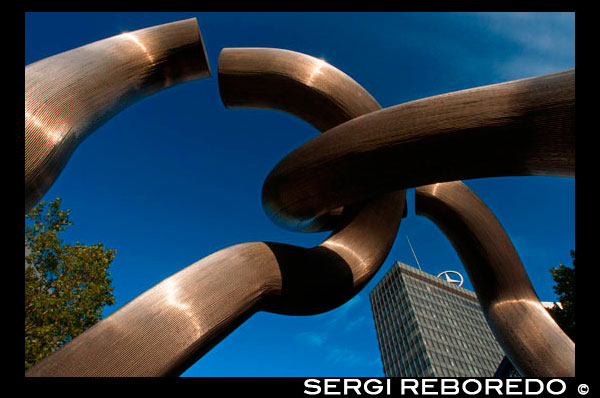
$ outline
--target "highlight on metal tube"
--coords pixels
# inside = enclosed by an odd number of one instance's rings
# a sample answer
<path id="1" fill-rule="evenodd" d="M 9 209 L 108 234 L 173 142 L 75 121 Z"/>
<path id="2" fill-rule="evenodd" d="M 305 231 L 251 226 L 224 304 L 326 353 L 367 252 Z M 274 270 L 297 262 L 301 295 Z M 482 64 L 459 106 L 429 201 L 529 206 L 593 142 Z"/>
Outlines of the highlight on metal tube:
<path id="1" fill-rule="evenodd" d="M 290 113 L 304 120 L 321 132 L 325 131 L 353 118 L 381 109 L 380 105 L 362 86 L 349 76 L 322 59 L 298 52 L 275 48 L 225 48 L 220 52 L 218 70 L 219 90 L 223 104 L 228 108 L 257 108 L 278 110 Z"/>
<path id="2" fill-rule="evenodd" d="M 321 132 L 354 118 L 381 109 L 376 100 L 358 83 L 343 72 L 322 59 L 294 51 L 274 48 L 225 48 L 220 52 L 218 70 L 219 90 L 223 104 L 228 108 L 259 108 L 283 111 L 294 115 L 305 121 Z M 273 222 L 287 229 L 304 232 L 315 232 L 334 229 L 343 216 L 344 206 L 339 206 L 320 216 L 300 222 L 291 222 L 270 212 L 268 207 L 263 208 Z"/>
<path id="3" fill-rule="evenodd" d="M 515 368 L 525 377 L 569 377 L 575 375 L 575 344 L 560 328 L 541 304 L 513 244 L 500 223 L 491 211 L 476 194 L 460 181 L 455 181 L 418 187 L 415 194 L 415 210 L 417 214 L 431 219 L 445 234 L 456 250 L 464 265 L 492 331 Z"/>
<path id="4" fill-rule="evenodd" d="M 25 67 L 25 214 L 29 211 L 42 197 L 60 174 L 77 146 L 94 131 L 116 114 L 137 101 L 159 91 L 183 82 L 210 76 L 210 70 L 203 42 L 196 19 L 192 18 L 124 33 L 40 60 Z"/>
<path id="5" fill-rule="evenodd" d="M 284 111 L 300 118 L 322 132 L 337 125 L 380 109 L 380 105 L 361 85 L 342 71 L 322 60 L 303 53 L 274 48 L 225 48 L 220 53 L 218 70 L 219 88 L 222 101 L 228 108 L 260 108 Z M 321 218 L 306 220 L 300 225 L 288 226 L 295 230 L 307 232 L 334 229 L 332 235 L 317 247 L 327 248 L 340 255 L 352 270 L 354 288 L 361 286 L 373 276 L 382 264 L 393 243 L 401 218 L 405 216 L 405 191 L 401 190 L 372 198 L 340 211 L 340 208 L 333 209 L 335 216 L 330 213 Z M 306 267 L 308 262 L 298 262 L 298 266 Z M 296 250 L 289 247 L 289 254 Z M 286 220 L 274 220 L 280 223 Z M 314 251 L 322 251 L 314 247 Z"/>
<path id="6" fill-rule="evenodd" d="M 214 253 L 161 282 L 85 332 L 26 372 L 26 376 L 171 376 L 180 374 L 256 311 L 267 311 L 291 315 L 308 315 L 330 310 L 342 304 L 358 293 L 375 274 L 389 253 L 405 210 L 405 190 L 383 195 L 353 208 L 325 241 L 312 249 L 270 242 L 251 242 L 229 247 Z M 325 95 L 337 100 L 349 95 L 343 86 L 334 85 L 321 92 L 304 83 L 298 83 L 292 94 L 307 95 L 315 100 L 314 104 L 322 103 Z M 263 106 L 269 108 L 269 92 L 277 91 L 277 82 L 263 84 Z M 332 107 L 332 118 L 350 118 L 354 115 L 341 107 Z M 267 74 L 279 71 L 280 64 L 274 63 L 261 66 Z M 261 51 L 251 53 L 252 62 L 261 65 Z M 239 104 L 255 102 L 238 93 Z M 245 86 L 242 78 L 237 87 L 242 91 Z M 233 60 L 228 66 L 236 70 L 236 64 Z M 349 82 L 349 87 L 355 88 L 356 82 Z M 296 114 L 293 106 L 286 111 Z M 355 101 L 362 101 L 361 97 L 355 97 Z"/>
<path id="7" fill-rule="evenodd" d="M 416 212 L 433 220 L 449 238 L 464 263 L 493 332 L 518 370 L 526 376 L 574 376 L 574 345 L 542 307 L 512 243 L 491 211 L 459 179 L 515 175 L 551 175 L 574 176 L 574 70 L 451 93 L 381 109 L 375 99 L 355 81 L 323 60 L 288 50 L 260 48 L 224 48 L 219 58 L 219 88 L 223 104 L 229 108 L 264 108 L 289 112 L 325 133 L 290 153 L 273 170 L 263 186 L 263 205 L 269 217 L 280 226 L 303 232 L 333 230 L 332 234 L 317 247 L 305 248 L 273 242 L 250 242 L 222 249 L 167 278 L 85 332 L 26 372 L 26 376 L 177 376 L 258 310 L 291 315 L 315 314 L 335 308 L 353 297 L 375 274 L 389 253 L 405 210 L 405 188 L 416 187 Z M 25 150 L 26 212 L 35 205 L 59 175 L 76 147 L 102 124 L 134 102 L 175 84 L 211 75 L 205 51 L 195 18 L 126 33 L 38 61 L 25 67 Z"/>
<path id="8" fill-rule="evenodd" d="M 179 375 L 225 336 L 255 312 L 264 296 L 275 292 L 282 287 L 276 259 L 265 243 L 257 242 L 234 246 L 218 251 L 189 266 L 149 289 L 75 338 L 63 347 L 29 369 L 24 375 L 30 377 L 151 377 Z"/>
<path id="9" fill-rule="evenodd" d="M 573 177 L 575 173 L 575 69 L 548 75 L 487 86 L 435 96 L 390 107 L 353 119 L 327 131 L 294 150 L 276 165 L 265 181 L 262 192 L 263 206 L 272 219 L 286 220 L 281 226 L 297 225 L 322 215 L 340 206 L 362 201 L 381 193 L 440 182 L 499 176 L 551 175 Z"/>

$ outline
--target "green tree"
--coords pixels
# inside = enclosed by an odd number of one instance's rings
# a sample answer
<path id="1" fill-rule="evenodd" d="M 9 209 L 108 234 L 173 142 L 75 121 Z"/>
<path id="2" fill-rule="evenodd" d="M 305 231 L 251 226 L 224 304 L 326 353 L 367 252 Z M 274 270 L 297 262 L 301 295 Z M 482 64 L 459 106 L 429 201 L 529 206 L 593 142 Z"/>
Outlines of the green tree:
<path id="1" fill-rule="evenodd" d="M 555 293 L 559 295 L 559 301 L 562 307 L 555 306 L 548 311 L 567 335 L 575 342 L 575 250 L 571 250 L 571 254 L 573 267 L 571 268 L 561 264 L 557 267 L 550 268 L 550 271 L 556 284 L 553 288 Z"/>
<path id="2" fill-rule="evenodd" d="M 117 250 L 106 249 L 101 242 L 90 246 L 83 245 L 78 242 L 73 245 L 63 243 L 59 235 L 68 226 L 73 224 L 69 219 L 70 210 L 60 210 L 60 197 L 47 205 L 42 201 L 26 215 L 25 224 L 25 370 L 30 367 L 71 340 L 101 319 L 103 306 L 115 304 L 108 270 Z"/>

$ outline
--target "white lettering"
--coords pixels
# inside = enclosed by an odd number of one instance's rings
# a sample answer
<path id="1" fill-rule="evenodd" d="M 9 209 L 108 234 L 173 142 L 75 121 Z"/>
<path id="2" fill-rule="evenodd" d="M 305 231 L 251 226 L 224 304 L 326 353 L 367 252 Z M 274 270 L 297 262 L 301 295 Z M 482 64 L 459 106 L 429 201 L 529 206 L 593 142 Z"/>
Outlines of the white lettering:
<path id="1" fill-rule="evenodd" d="M 401 379 L 401 395 L 405 395 L 405 393 L 406 389 L 410 389 L 413 393 L 415 395 L 419 395 L 417 389 L 419 384 L 417 380 L 413 379 Z M 415 383 L 411 386 L 407 386 L 408 381 L 409 382 Z"/>
<path id="2" fill-rule="evenodd" d="M 480 382 L 476 379 L 468 379 L 463 382 L 462 387 L 463 392 L 464 392 L 468 395 L 475 395 L 482 391 L 482 386 Z M 471 382 L 475 382 L 477 385 L 477 390 L 475 391 L 469 391 L 466 387 L 467 384 Z"/>
<path id="3" fill-rule="evenodd" d="M 506 382 L 506 395 L 522 395 L 522 392 L 518 391 L 514 391 L 514 388 L 518 388 L 521 380 L 519 379 L 507 379 Z M 511 391 L 511 388 L 513 388 L 513 391 Z"/>
<path id="4" fill-rule="evenodd" d="M 337 391 L 330 391 L 330 387 L 336 388 L 335 383 L 340 381 L 340 379 L 325 379 L 324 382 L 324 394 L 327 395 L 341 395 L 341 392 Z"/>
<path id="5" fill-rule="evenodd" d="M 381 393 L 382 389 L 383 391 L 383 386 L 381 385 L 381 381 L 377 379 L 368 379 L 364 384 L 364 389 L 367 394 L 374 395 Z M 369 391 L 368 386 L 371 382 L 375 383 L 379 384 L 378 385 L 374 390 L 373 392 Z"/>
<path id="6" fill-rule="evenodd" d="M 366 380 L 363 384 L 359 378 L 339 379 L 323 379 L 323 386 L 319 385 L 321 380 L 312 378 L 304 381 L 304 394 L 309 395 L 349 395 L 353 392 L 357 395 L 362 395 L 361 388 L 367 395 L 391 395 L 391 378 L 386 378 L 385 388 L 383 381 L 375 378 Z M 401 388 L 400 395 L 406 395 L 410 391 L 414 395 L 458 395 L 462 392 L 467 395 L 478 395 L 484 388 L 480 380 L 473 378 L 464 380 L 461 386 L 459 380 L 440 378 L 406 379 L 400 378 Z M 491 395 L 492 390 L 497 395 L 539 395 L 546 391 L 552 395 L 562 395 L 566 390 L 566 383 L 560 379 L 550 379 L 544 387 L 544 381 L 537 379 L 522 379 L 518 378 L 498 379 L 489 379 L 485 378 L 485 395 Z M 436 388 L 440 381 L 440 390 Z M 340 382 L 343 384 L 343 391 Z"/>
<path id="7" fill-rule="evenodd" d="M 361 381 L 358 379 L 344 379 L 344 395 L 348 395 L 348 390 L 353 389 L 356 393 L 357 395 L 361 395 L 360 390 L 361 385 Z M 357 382 L 357 384 L 353 386 L 350 385 L 350 382 Z"/>
<path id="8" fill-rule="evenodd" d="M 566 389 L 566 385 L 563 380 L 559 379 L 551 379 L 546 385 L 546 389 L 550 394 L 554 395 L 558 395 L 563 393 Z M 561 390 L 557 392 L 552 390 L 550 387 L 551 384 L 555 382 L 559 382 L 562 386 L 562 388 Z"/>
<path id="9" fill-rule="evenodd" d="M 455 395 L 459 394 L 459 390 L 458 386 L 459 384 L 458 380 L 454 379 L 442 379 L 441 382 L 441 395 Z"/>
<path id="10" fill-rule="evenodd" d="M 306 380 L 305 380 L 304 384 L 306 388 L 313 388 L 317 391 L 309 391 L 305 389 L 304 393 L 308 395 L 313 395 L 320 394 L 321 390 L 321 389 L 319 385 L 319 380 L 315 379 L 308 379 Z M 316 382 L 316 385 L 313 385 L 312 382 Z"/>
<path id="11" fill-rule="evenodd" d="M 498 395 L 503 395 L 501 389 L 503 384 L 502 380 L 494 379 L 486 379 L 485 384 L 485 394 L 488 395 L 490 394 L 490 390 L 495 390 Z M 493 381 L 496 385 L 491 385 Z"/>
<path id="12" fill-rule="evenodd" d="M 422 385 L 421 386 L 421 391 L 422 395 L 438 395 L 438 391 L 427 391 L 427 388 L 435 388 L 435 384 L 429 384 L 431 383 L 435 383 L 437 379 L 425 379 L 425 378 L 421 380 Z"/>
<path id="13" fill-rule="evenodd" d="M 544 389 L 544 387 L 543 382 L 537 379 L 526 379 L 525 390 L 525 395 L 537 395 L 541 394 Z M 533 381 L 534 382 L 538 384 L 539 388 L 539 390 L 533 393 L 530 389 L 530 385 Z"/>

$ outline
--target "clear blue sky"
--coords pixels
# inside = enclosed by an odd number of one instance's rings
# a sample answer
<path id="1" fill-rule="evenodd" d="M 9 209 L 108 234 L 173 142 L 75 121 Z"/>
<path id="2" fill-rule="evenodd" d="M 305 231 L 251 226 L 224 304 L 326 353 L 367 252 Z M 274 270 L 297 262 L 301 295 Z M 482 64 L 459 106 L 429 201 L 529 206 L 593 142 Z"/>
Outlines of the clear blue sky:
<path id="1" fill-rule="evenodd" d="M 260 203 L 262 183 L 274 165 L 292 150 L 319 134 L 312 126 L 286 113 L 264 110 L 226 109 L 220 100 L 216 76 L 220 49 L 227 47 L 271 47 L 288 49 L 323 58 L 355 79 L 385 107 L 437 94 L 575 68 L 575 13 L 100 13 L 25 13 L 25 64 L 116 34 L 196 16 L 204 40 L 213 77 L 173 87 L 138 102 L 109 121 L 80 145 L 44 200 L 63 199 L 63 207 L 71 209 L 72 226 L 64 239 L 89 244 L 100 242 L 118 251 L 111 268 L 116 304 L 105 309 L 106 316 L 172 274 L 221 248 L 248 241 L 273 241 L 312 248 L 326 238 L 328 233 L 307 234 L 284 231 L 267 220 Z M 354 299 L 338 309 L 317 316 L 295 317 L 264 313 L 256 314 L 189 369 L 183 376 L 347 376 L 384 377 L 368 295 L 395 260 L 416 265 L 405 238 L 408 234 L 424 271 L 436 274 L 449 268 L 467 275 L 446 237 L 428 220 L 414 214 L 414 190 L 408 190 L 408 217 L 402 221 L 396 242 L 378 274 Z M 552 177 L 519 177 L 470 180 L 464 182 L 486 202 L 505 228 L 520 255 L 541 301 L 556 301 L 549 267 L 571 263 L 569 251 L 575 248 L 575 179 Z"/>

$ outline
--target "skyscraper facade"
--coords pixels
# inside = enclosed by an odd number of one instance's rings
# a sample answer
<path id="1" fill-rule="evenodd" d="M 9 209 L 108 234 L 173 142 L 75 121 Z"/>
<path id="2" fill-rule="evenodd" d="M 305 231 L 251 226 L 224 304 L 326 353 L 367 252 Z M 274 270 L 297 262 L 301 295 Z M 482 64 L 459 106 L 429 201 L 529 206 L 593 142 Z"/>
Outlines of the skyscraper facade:
<path id="1" fill-rule="evenodd" d="M 397 261 L 370 293 L 370 298 L 384 370 L 385 377 L 464 377 L 469 376 L 492 377 L 505 354 L 495 339 L 485 319 L 480 305 L 474 292 Z"/>

